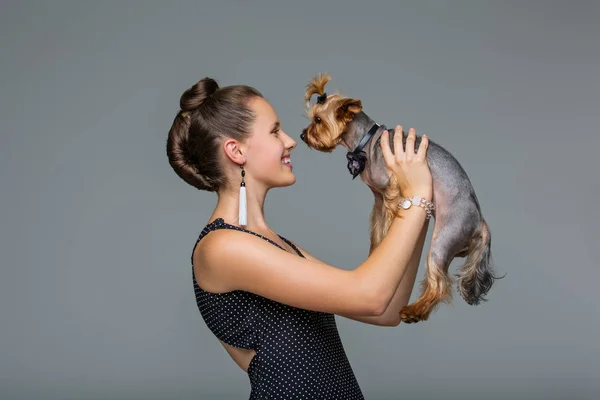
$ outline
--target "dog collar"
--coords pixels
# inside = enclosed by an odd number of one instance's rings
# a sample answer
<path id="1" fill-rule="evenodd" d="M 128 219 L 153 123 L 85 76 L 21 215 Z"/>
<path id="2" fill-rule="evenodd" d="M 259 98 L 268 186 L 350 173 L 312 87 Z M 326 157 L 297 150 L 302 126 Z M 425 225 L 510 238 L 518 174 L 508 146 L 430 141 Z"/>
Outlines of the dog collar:
<path id="1" fill-rule="evenodd" d="M 366 165 L 366 153 L 362 150 L 380 126 L 379 124 L 375 123 L 369 130 L 361 139 L 357 147 L 351 152 L 347 152 L 346 158 L 348 162 L 347 165 L 348 170 L 354 179 L 363 171 Z"/>

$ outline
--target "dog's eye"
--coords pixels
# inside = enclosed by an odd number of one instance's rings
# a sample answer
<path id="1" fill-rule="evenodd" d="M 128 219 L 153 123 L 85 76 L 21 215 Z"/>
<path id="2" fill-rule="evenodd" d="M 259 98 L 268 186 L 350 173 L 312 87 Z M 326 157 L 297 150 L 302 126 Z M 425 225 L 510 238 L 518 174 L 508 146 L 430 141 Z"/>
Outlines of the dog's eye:
<path id="1" fill-rule="evenodd" d="M 315 120 L 316 123 L 320 123 L 321 122 L 321 118 L 320 117 L 316 117 Z"/>

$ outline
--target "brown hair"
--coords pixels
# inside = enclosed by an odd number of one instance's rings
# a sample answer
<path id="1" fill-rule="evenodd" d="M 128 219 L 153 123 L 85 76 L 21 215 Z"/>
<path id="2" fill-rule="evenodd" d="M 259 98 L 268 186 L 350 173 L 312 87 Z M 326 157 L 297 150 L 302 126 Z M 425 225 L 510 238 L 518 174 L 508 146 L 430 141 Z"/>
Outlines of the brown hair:
<path id="1" fill-rule="evenodd" d="M 221 140 L 227 137 L 242 141 L 249 136 L 251 126 L 256 116 L 248 106 L 248 102 L 255 97 L 263 98 L 262 94 L 252 87 L 241 85 L 234 85 L 220 88 L 215 80 L 206 77 L 184 92 L 180 99 L 180 110 L 177 115 L 168 134 L 166 149 L 170 165 L 174 170 L 184 181 L 200 190 L 204 190 L 214 192 L 226 184 L 226 178 L 221 165 L 219 147 Z"/>

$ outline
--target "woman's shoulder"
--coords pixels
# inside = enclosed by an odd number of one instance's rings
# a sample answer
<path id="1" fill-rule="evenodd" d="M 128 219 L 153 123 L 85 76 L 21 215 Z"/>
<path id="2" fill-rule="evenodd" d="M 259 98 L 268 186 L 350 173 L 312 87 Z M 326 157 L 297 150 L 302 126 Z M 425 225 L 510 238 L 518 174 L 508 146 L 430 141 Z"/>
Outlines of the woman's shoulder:
<path id="1" fill-rule="evenodd" d="M 194 247 L 192 255 L 192 266 L 197 280 L 202 281 L 204 290 L 212 292 L 228 292 L 230 289 L 221 277 L 213 272 L 223 267 L 217 263 L 220 259 L 219 254 L 231 250 L 227 244 L 231 244 L 231 238 L 235 235 L 235 231 L 231 229 L 222 229 L 223 219 L 217 219 L 207 224 L 200 234 Z"/>

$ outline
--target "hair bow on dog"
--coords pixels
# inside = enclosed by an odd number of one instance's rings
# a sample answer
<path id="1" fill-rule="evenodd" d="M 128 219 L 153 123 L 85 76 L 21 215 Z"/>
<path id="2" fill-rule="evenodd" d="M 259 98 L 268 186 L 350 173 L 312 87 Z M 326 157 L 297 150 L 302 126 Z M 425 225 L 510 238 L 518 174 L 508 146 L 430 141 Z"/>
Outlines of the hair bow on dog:
<path id="1" fill-rule="evenodd" d="M 364 169 L 366 165 L 366 161 L 367 159 L 366 154 L 363 150 L 359 152 L 348 152 L 346 156 L 348 162 L 347 166 L 348 170 L 353 177 L 354 180 Z"/>
<path id="2" fill-rule="evenodd" d="M 327 93 L 324 93 L 317 97 L 317 104 L 324 104 L 327 98 Z"/>

